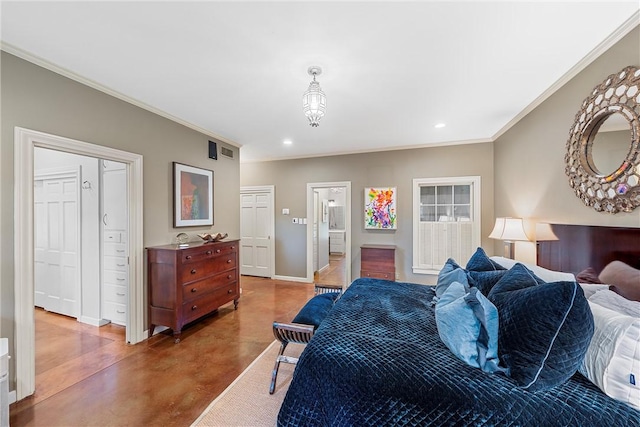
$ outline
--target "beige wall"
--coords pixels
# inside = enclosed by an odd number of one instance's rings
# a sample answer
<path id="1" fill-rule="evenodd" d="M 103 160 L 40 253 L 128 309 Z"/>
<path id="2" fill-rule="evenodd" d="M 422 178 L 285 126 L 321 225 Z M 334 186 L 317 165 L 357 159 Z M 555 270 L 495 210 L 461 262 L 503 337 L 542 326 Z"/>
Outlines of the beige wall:
<path id="1" fill-rule="evenodd" d="M 0 335 L 10 339 L 10 348 L 13 349 L 14 324 L 14 286 L 13 275 L 14 259 L 13 186 L 14 126 L 22 127 L 143 155 L 144 187 L 144 246 L 171 243 L 179 231 L 184 231 L 192 236 L 210 227 L 174 229 L 172 215 L 172 161 L 214 170 L 214 231 L 228 232 L 231 237 L 239 237 L 239 176 L 238 149 L 234 147 L 234 161 L 223 157 L 216 161 L 208 159 L 208 136 L 49 71 L 2 51 L 1 62 L 1 133 L 0 158 L 1 212 L 0 219 L 2 263 L 0 267 L 1 304 L 0 313 L 2 317 Z"/>
<path id="2" fill-rule="evenodd" d="M 291 217 L 306 217 L 306 183 L 350 181 L 352 188 L 351 208 L 352 212 L 352 277 L 358 277 L 360 268 L 360 245 L 366 243 L 397 244 L 396 268 L 401 280 L 422 283 L 435 283 L 435 276 L 416 275 L 412 274 L 412 247 L 413 241 L 412 208 L 412 179 L 417 178 L 481 175 L 482 231 L 482 244 L 486 246 L 489 242 L 487 238 L 493 224 L 493 147 L 491 143 L 458 146 L 405 150 L 304 159 L 241 164 L 241 185 L 275 185 L 275 231 L 276 275 L 298 277 L 306 277 L 306 228 L 291 223 Z M 398 230 L 365 230 L 363 218 L 364 190 L 366 186 L 384 186 L 397 187 L 398 201 Z M 282 208 L 290 208 L 290 216 L 281 216 Z"/>
<path id="3" fill-rule="evenodd" d="M 633 31 L 602 55 L 503 135 L 494 143 L 495 167 L 495 216 L 513 216 L 528 219 L 526 227 L 531 228 L 535 221 L 568 224 L 640 227 L 640 208 L 631 213 L 620 213 L 613 215 L 598 212 L 585 206 L 574 194 L 568 183 L 564 170 L 565 145 L 577 111 L 590 92 L 608 76 L 630 65 L 640 66 L 640 28 L 636 27 Z M 533 244 L 519 244 L 515 250 L 524 256 L 535 252 Z"/>

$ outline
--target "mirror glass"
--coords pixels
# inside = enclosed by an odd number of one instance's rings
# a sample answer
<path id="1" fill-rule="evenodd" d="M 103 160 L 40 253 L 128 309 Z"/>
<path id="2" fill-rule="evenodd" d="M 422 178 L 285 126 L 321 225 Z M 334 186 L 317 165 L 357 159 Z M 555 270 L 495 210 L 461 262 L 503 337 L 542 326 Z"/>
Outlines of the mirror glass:
<path id="1" fill-rule="evenodd" d="M 620 167 L 628 155 L 632 138 L 631 129 L 629 124 L 622 114 L 615 113 L 605 118 L 590 146 L 592 163 L 595 172 L 601 175 L 606 176 L 610 175 Z"/>

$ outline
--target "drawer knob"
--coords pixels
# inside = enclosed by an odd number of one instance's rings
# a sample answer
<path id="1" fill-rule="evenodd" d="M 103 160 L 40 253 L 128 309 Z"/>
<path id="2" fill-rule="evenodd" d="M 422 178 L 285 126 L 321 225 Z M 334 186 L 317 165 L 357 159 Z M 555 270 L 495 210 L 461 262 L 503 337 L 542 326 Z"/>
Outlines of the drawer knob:
<path id="1" fill-rule="evenodd" d="M 196 273 L 196 269 L 192 269 L 191 272 L 191 274 L 195 274 Z"/>
<path id="2" fill-rule="evenodd" d="M 206 255 L 211 255 L 212 253 L 211 249 L 210 251 L 209 249 L 207 252 L 206 250 Z"/>
<path id="3" fill-rule="evenodd" d="M 231 279 L 232 277 L 232 275 L 228 275 L 227 278 L 227 279 Z"/>
<path id="4" fill-rule="evenodd" d="M 219 248 L 218 250 L 217 248 L 216 253 L 220 253 L 221 252 Z"/>
<path id="5" fill-rule="evenodd" d="M 191 308 L 192 311 L 197 309 L 197 305 L 193 305 Z"/>
<path id="6" fill-rule="evenodd" d="M 116 278 L 117 281 L 125 281 L 125 279 L 123 278 Z"/>
<path id="7" fill-rule="evenodd" d="M 197 292 L 197 288 L 192 288 L 191 291 L 193 293 Z"/>
<path id="8" fill-rule="evenodd" d="M 123 267 L 126 265 L 124 264 L 115 264 L 119 267 Z"/>
<path id="9" fill-rule="evenodd" d="M 230 294 L 234 292 L 232 291 L 234 290 L 230 289 L 228 290 L 228 294 Z"/>
<path id="10" fill-rule="evenodd" d="M 192 259 L 192 256 L 191 255 L 187 255 L 186 258 L 188 260 Z"/>
<path id="11" fill-rule="evenodd" d="M 124 253 L 125 251 L 122 249 L 118 249 L 120 250 L 116 250 L 116 252 L 120 253 Z"/>
<path id="12" fill-rule="evenodd" d="M 231 246 L 232 251 L 234 248 L 235 250 L 235 246 Z"/>
<path id="13" fill-rule="evenodd" d="M 125 294 L 123 293 L 116 293 L 116 295 L 121 296 L 125 296 Z"/>
<path id="14" fill-rule="evenodd" d="M 117 310 L 115 311 L 119 314 L 123 314 L 126 312 L 118 310 Z"/>
<path id="15" fill-rule="evenodd" d="M 228 258 L 227 263 L 231 263 L 232 262 L 230 258 L 229 260 Z"/>

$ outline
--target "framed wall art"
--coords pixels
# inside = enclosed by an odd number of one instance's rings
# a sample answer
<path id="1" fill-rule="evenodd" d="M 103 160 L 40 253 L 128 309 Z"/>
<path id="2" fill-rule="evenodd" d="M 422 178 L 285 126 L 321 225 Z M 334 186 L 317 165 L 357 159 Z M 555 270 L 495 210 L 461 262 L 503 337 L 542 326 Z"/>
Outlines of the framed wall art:
<path id="1" fill-rule="evenodd" d="M 201 226 L 209 226 L 213 225 L 213 171 L 208 170 L 173 162 L 173 182 L 174 204 L 174 227 Z"/>
<path id="2" fill-rule="evenodd" d="M 396 205 L 397 191 L 395 187 L 387 187 L 381 188 L 367 187 L 364 191 L 364 211 L 365 229 L 397 229 L 397 216 Z"/>

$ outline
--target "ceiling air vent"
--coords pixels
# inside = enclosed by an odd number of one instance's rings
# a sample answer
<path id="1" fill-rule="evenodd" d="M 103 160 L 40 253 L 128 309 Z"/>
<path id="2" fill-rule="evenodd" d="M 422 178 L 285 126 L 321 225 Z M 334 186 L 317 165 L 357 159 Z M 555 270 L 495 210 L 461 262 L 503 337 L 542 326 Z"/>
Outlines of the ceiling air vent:
<path id="1" fill-rule="evenodd" d="M 232 149 L 226 147 L 221 145 L 221 149 L 220 154 L 225 157 L 232 159 L 234 158 L 234 153 Z"/>

